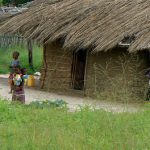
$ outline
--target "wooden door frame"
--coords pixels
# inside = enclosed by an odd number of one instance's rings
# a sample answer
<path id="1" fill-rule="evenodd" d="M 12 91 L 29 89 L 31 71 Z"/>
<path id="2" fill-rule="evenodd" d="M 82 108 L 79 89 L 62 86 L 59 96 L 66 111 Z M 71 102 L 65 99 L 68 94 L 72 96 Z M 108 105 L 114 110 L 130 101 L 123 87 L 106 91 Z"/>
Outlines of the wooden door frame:
<path id="1" fill-rule="evenodd" d="M 89 52 L 90 51 L 86 50 L 86 57 L 85 64 L 84 77 L 84 85 L 83 92 L 84 90 L 84 95 L 86 95 L 86 91 L 87 79 L 87 72 L 88 60 L 89 56 L 88 58 Z"/>
<path id="2" fill-rule="evenodd" d="M 75 65 L 77 62 L 77 54 L 76 56 L 77 51 L 73 51 L 73 52 L 72 56 L 73 55 L 72 59 L 72 63 L 71 68 L 72 66 L 71 71 L 71 86 L 74 90 L 75 88 L 74 89 L 75 81 L 75 72 L 77 65 Z M 85 84 L 86 80 L 87 74 L 86 76 L 87 70 L 87 64 L 88 50 L 84 50 L 86 51 L 85 56 L 85 65 L 83 73 L 84 71 L 84 78 L 83 83 L 84 81 L 83 85 L 83 89 L 80 91 L 85 91 L 86 82 Z"/>

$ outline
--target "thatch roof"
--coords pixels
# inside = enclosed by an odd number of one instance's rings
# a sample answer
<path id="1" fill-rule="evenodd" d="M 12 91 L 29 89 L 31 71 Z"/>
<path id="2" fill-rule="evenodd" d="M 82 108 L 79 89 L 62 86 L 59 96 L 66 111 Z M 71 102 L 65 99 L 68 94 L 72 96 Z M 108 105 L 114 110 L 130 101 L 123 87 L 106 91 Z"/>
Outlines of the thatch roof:
<path id="1" fill-rule="evenodd" d="M 0 25 L 4 24 L 6 21 L 12 17 L 14 16 L 10 14 L 0 14 Z"/>
<path id="2" fill-rule="evenodd" d="M 92 47 L 95 52 L 104 50 L 105 51 L 114 47 L 126 37 L 134 36 L 134 40 L 129 47 L 129 51 L 135 52 L 133 51 L 141 50 L 146 48 L 150 48 L 150 0 L 41 0 L 37 0 L 35 4 L 28 11 L 21 14 L 11 19 L 5 25 L 0 28 L 0 33 L 19 33 L 28 38 L 34 39 L 42 43 L 45 42 L 51 42 L 57 39 L 62 38 L 64 39 L 64 47 L 69 48 L 83 48 Z"/>

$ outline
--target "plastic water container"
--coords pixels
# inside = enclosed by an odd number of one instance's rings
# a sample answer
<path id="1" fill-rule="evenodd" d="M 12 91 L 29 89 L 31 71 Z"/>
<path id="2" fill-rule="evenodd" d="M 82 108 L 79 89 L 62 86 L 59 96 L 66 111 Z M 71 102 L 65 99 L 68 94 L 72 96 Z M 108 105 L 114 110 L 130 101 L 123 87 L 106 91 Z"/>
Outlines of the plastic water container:
<path id="1" fill-rule="evenodd" d="M 35 85 L 35 79 L 33 75 L 29 75 L 29 77 L 27 81 L 28 88 L 29 87 L 34 87 Z"/>

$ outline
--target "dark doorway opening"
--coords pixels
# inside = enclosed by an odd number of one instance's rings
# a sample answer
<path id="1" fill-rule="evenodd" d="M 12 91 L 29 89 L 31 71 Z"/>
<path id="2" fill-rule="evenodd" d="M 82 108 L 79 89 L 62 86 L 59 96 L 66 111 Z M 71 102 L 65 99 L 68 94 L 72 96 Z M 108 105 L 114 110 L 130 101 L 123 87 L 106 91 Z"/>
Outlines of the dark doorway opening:
<path id="1" fill-rule="evenodd" d="M 84 85 L 85 79 L 84 81 L 85 74 L 86 58 L 86 50 L 80 50 L 78 51 L 73 53 L 73 57 L 72 68 L 72 85 L 74 89 L 78 90 L 82 90 L 84 89 Z"/>

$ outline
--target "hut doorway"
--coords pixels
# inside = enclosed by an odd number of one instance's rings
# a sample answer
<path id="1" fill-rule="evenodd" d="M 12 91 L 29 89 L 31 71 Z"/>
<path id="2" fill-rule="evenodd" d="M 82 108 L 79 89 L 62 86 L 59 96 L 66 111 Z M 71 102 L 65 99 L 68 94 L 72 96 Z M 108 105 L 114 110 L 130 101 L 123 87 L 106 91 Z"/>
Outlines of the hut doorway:
<path id="1" fill-rule="evenodd" d="M 84 85 L 85 79 L 84 81 L 85 74 L 86 58 L 86 50 L 82 50 L 82 49 L 78 51 L 73 53 L 73 57 L 72 68 L 72 83 L 73 89 L 79 90 L 83 90 L 84 89 Z"/>

